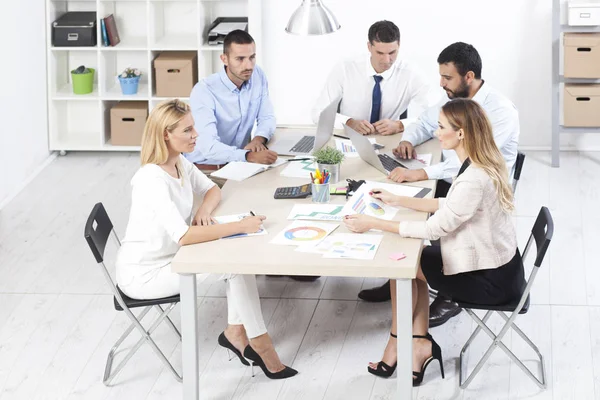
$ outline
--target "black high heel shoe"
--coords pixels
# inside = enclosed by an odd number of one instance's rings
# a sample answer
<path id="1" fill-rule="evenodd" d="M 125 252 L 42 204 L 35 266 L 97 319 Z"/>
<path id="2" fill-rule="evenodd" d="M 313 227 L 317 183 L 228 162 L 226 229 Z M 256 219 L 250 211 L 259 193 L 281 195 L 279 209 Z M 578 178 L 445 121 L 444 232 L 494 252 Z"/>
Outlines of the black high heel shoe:
<path id="1" fill-rule="evenodd" d="M 228 350 L 228 354 L 230 350 L 231 351 L 239 358 L 240 362 L 244 365 L 249 366 L 250 364 L 242 355 L 240 351 L 227 339 L 223 331 L 219 336 L 218 339 L 218 344 Z M 234 357 L 231 357 L 230 355 L 229 362 Z"/>
<path id="2" fill-rule="evenodd" d="M 432 356 L 425 360 L 419 372 L 413 371 L 413 386 L 418 386 L 422 383 L 425 371 L 428 365 L 434 360 L 438 360 L 440 367 L 442 378 L 443 380 L 445 377 L 444 372 L 442 355 L 440 346 L 439 346 L 428 332 L 425 336 L 419 335 L 413 335 L 413 338 L 420 338 L 429 340 L 432 344 Z"/>
<path id="3" fill-rule="evenodd" d="M 249 345 L 244 349 L 244 357 L 252 361 L 252 377 L 254 377 L 254 371 L 253 369 L 254 365 L 258 365 L 269 379 L 284 379 L 289 378 L 296 375 L 298 371 L 294 369 L 287 366 L 282 370 L 274 373 L 269 371 L 264 362 L 258 353 Z"/>
<path id="4" fill-rule="evenodd" d="M 377 365 L 377 368 L 374 369 L 370 367 L 368 367 L 368 372 L 379 377 L 386 378 L 388 378 L 392 376 L 395 371 L 397 366 L 397 362 L 392 366 L 390 366 L 381 360 Z M 390 337 L 397 338 L 397 335 L 390 333 Z"/>

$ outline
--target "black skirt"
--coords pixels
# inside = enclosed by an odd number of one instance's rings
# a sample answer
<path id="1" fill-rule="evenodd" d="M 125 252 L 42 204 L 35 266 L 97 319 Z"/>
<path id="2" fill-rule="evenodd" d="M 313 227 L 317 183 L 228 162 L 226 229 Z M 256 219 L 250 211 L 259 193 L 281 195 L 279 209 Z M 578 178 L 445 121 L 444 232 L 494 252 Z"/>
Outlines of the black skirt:
<path id="1" fill-rule="evenodd" d="M 441 247 L 435 246 L 428 246 L 423 249 L 421 260 L 421 267 L 430 287 L 437 290 L 441 294 L 448 296 L 457 301 L 483 305 L 498 305 L 505 304 L 514 300 L 520 298 L 526 285 L 522 260 L 519 250 L 517 249 L 514 257 L 506 264 L 494 269 L 479 270 L 450 275 L 444 275 L 442 269 L 443 265 L 441 251 Z"/>

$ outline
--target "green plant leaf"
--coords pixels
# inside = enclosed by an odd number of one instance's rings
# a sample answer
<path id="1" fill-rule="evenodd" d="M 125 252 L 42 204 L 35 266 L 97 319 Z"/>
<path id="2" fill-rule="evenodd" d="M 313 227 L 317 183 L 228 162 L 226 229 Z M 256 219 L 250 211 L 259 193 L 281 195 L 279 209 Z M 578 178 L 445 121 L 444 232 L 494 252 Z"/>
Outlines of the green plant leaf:
<path id="1" fill-rule="evenodd" d="M 316 151 L 312 154 L 315 158 L 317 163 L 324 164 L 340 164 L 344 158 L 344 153 L 337 149 L 327 146 Z"/>

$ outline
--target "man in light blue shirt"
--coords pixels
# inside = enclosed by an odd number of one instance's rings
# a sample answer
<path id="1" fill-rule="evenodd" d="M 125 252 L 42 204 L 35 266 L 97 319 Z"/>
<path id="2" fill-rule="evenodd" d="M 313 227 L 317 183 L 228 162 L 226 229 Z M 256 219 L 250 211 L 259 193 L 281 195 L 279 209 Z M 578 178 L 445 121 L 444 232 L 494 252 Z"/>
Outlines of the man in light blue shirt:
<path id="1" fill-rule="evenodd" d="M 234 161 L 245 161 L 266 164 L 271 164 L 277 160 L 277 154 L 267 149 L 266 144 L 275 132 L 275 117 L 272 104 L 269 98 L 267 80 L 265 74 L 256 64 L 256 55 L 254 39 L 246 32 L 241 30 L 234 30 L 225 37 L 223 53 L 221 57 L 225 67 L 219 72 L 211 75 L 195 85 L 190 96 L 190 103 L 198 137 L 194 151 L 185 155 L 187 159 L 196 164 L 213 165 L 223 164 Z M 257 126 L 254 137 L 250 139 L 255 122 Z"/>

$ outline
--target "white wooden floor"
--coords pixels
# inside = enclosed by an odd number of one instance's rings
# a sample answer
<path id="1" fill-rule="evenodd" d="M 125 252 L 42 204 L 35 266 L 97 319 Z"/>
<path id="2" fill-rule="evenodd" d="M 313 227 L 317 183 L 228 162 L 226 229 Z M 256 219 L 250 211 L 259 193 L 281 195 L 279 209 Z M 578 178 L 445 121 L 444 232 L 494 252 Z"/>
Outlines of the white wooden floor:
<path id="1" fill-rule="evenodd" d="M 0 400 L 33 399 L 180 399 L 181 388 L 146 345 L 142 347 L 114 382 L 114 387 L 104 387 L 101 381 L 107 352 L 128 324 L 126 318 L 113 310 L 111 296 L 83 238 L 84 221 L 95 202 L 103 202 L 120 235 L 124 232 L 130 200 L 129 180 L 138 166 L 138 154 L 71 153 L 56 160 L 0 213 Z M 600 153 L 562 153 L 562 168 L 550 169 L 550 154 L 528 152 L 518 192 L 516 222 L 522 247 L 541 204 L 550 207 L 555 221 L 555 238 L 533 291 L 531 311 L 517 320 L 545 355 L 549 381 L 549 390 L 541 391 L 499 350 L 467 390 L 458 389 L 457 370 L 458 352 L 475 325 L 465 313 L 431 332 L 443 349 L 447 379 L 442 380 L 436 366 L 431 366 L 424 385 L 413 393 L 420 399 L 600 399 L 600 262 L 593 252 L 600 241 Z M 217 346 L 217 337 L 227 323 L 223 283 L 211 281 L 202 286 L 198 300 L 202 331 L 200 341 L 201 384 L 205 399 L 392 399 L 396 381 L 376 378 L 366 372 L 367 361 L 378 360 L 388 337 L 391 314 L 388 304 L 369 304 L 355 300 L 361 287 L 372 287 L 382 280 L 364 279 L 322 278 L 313 283 L 301 283 L 282 278 L 258 277 L 265 317 L 281 359 L 301 372 L 297 377 L 283 381 L 271 381 L 261 373 L 252 379 L 249 369 L 236 361 L 228 362 L 226 351 Z M 156 332 L 157 341 L 175 365 L 180 369 L 181 346 L 165 325 Z M 506 342 L 534 369 L 533 356 L 517 335 L 508 335 Z M 472 355 L 483 353 L 489 342 L 483 334 L 474 346 Z M 178 306 L 172 317 L 179 324 Z M 473 366 L 476 356 L 468 357 Z"/>

